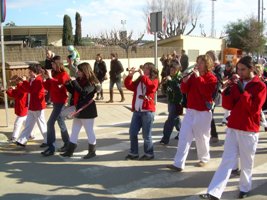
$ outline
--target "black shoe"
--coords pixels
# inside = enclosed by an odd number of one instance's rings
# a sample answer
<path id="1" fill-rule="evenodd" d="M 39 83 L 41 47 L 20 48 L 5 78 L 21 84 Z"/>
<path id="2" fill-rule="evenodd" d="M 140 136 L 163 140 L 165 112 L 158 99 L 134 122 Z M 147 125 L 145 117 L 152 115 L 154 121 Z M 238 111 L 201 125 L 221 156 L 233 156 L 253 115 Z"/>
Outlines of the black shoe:
<path id="1" fill-rule="evenodd" d="M 64 145 L 56 151 L 60 152 L 66 152 L 67 150 L 67 145 L 64 144 Z"/>
<path id="2" fill-rule="evenodd" d="M 178 136 L 174 136 L 176 137 L 173 139 L 178 140 L 179 140 L 179 135 L 176 135 Z"/>
<path id="3" fill-rule="evenodd" d="M 267 132 L 267 127 L 264 127 L 264 131 Z"/>
<path id="4" fill-rule="evenodd" d="M 249 196 L 249 192 L 244 192 L 240 191 L 239 195 L 239 199 L 241 199 L 245 198 Z"/>
<path id="5" fill-rule="evenodd" d="M 154 155 L 149 156 L 147 155 L 144 155 L 138 159 L 141 160 L 150 160 L 154 159 Z"/>
<path id="6" fill-rule="evenodd" d="M 55 152 L 56 151 L 50 148 L 47 148 L 45 151 L 41 152 L 42 155 L 46 157 L 49 156 L 54 155 Z"/>
<path id="7" fill-rule="evenodd" d="M 183 171 L 182 170 L 182 168 L 177 167 L 173 165 L 167 165 L 166 167 L 169 169 L 179 172 Z"/>
<path id="8" fill-rule="evenodd" d="M 133 156 L 135 155 L 132 155 L 128 154 L 125 158 L 125 160 L 138 160 L 139 158 L 139 156 L 137 155 Z"/>
<path id="9" fill-rule="evenodd" d="M 203 194 L 198 196 L 202 199 L 215 200 L 219 200 L 219 198 L 218 198 L 207 193 L 208 194 Z"/>
<path id="10" fill-rule="evenodd" d="M 22 144 L 18 142 L 16 142 L 17 147 L 18 146 L 25 147 L 27 146 L 24 144 Z"/>
<path id="11" fill-rule="evenodd" d="M 168 145 L 169 141 L 168 141 L 165 139 L 163 137 L 159 143 L 163 145 Z"/>
<path id="12" fill-rule="evenodd" d="M 231 172 L 231 177 L 241 176 L 240 175 L 241 171 L 237 168 L 238 169 L 233 169 Z"/>
<path id="13" fill-rule="evenodd" d="M 45 143 L 42 143 L 40 146 L 40 148 L 43 148 L 49 146 Z"/>

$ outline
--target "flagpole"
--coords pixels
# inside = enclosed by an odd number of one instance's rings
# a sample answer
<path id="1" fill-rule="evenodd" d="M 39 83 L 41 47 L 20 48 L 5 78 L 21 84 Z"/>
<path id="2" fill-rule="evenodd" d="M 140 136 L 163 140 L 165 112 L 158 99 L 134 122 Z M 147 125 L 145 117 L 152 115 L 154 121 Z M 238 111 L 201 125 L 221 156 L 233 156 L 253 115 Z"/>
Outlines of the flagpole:
<path id="1" fill-rule="evenodd" d="M 1 19 L 1 47 L 2 54 L 1 52 L 2 60 L 2 82 L 4 89 L 7 89 L 6 78 L 5 66 L 5 62 L 4 45 L 4 39 L 3 24 Z M 3 92 L 4 94 L 5 109 L 6 113 L 6 125 L 8 128 L 8 103 L 7 96 L 6 92 Z M 3 9 L 0 9 L 0 16 L 2 16 Z M 2 4 L 3 7 L 3 2 L 1 2 Z"/>

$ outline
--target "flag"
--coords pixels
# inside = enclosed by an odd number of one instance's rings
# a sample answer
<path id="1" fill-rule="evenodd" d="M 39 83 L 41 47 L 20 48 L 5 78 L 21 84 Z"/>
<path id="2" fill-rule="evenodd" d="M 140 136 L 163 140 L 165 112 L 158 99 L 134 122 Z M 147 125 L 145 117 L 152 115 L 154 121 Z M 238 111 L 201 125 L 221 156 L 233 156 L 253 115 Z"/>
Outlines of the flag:
<path id="1" fill-rule="evenodd" d="M 148 34 L 152 34 L 151 31 L 151 27 L 150 16 L 148 16 L 147 27 L 147 32 Z"/>

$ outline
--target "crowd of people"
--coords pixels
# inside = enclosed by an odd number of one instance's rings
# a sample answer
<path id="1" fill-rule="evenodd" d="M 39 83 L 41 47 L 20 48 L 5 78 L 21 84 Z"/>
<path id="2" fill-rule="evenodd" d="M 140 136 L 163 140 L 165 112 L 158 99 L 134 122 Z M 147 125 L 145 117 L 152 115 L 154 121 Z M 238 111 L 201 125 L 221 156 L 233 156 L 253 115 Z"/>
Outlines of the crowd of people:
<path id="1" fill-rule="evenodd" d="M 213 115 L 216 107 L 221 104 L 225 111 L 221 126 L 227 125 L 226 136 L 222 161 L 209 186 L 206 194 L 199 195 L 201 199 L 220 199 L 231 173 L 235 172 L 240 175 L 240 189 L 239 198 L 247 197 L 251 188 L 253 164 L 259 136 L 258 132 L 261 124 L 267 131 L 267 124 L 263 111 L 267 108 L 266 97 L 266 82 L 263 66 L 253 62 L 252 56 L 244 56 L 235 64 L 229 60 L 223 69 L 214 51 L 210 51 L 198 56 L 194 65 L 189 67 L 189 60 L 183 49 L 179 56 L 175 51 L 171 54 L 162 56 L 161 61 L 163 66 L 160 82 L 158 69 L 153 64 L 148 62 L 138 68 L 130 68 L 124 82 L 126 89 L 133 91 L 132 108 L 132 116 L 129 131 L 130 145 L 126 160 L 150 160 L 155 158 L 152 137 L 152 130 L 156 107 L 155 102 L 155 95 L 160 86 L 167 97 L 168 103 L 168 117 L 164 124 L 160 144 L 168 146 L 174 126 L 176 129 L 178 142 L 173 164 L 165 166 L 173 171 L 180 172 L 184 170 L 188 153 L 193 139 L 196 143 L 198 162 L 195 167 L 204 167 L 210 161 L 210 143 L 217 143 L 219 140 Z M 7 94 L 15 99 L 15 112 L 17 116 L 11 140 L 19 146 L 25 147 L 32 136 L 33 127 L 37 123 L 44 140 L 40 147 L 47 147 L 41 153 L 44 157 L 54 155 L 56 150 L 55 144 L 56 140 L 55 125 L 56 120 L 60 128 L 61 135 L 64 145 L 58 149 L 62 157 L 71 157 L 77 146 L 78 136 L 82 126 L 85 130 L 88 138 L 88 154 L 82 158 L 89 159 L 96 156 L 96 136 L 94 130 L 94 120 L 97 116 L 97 105 L 95 100 L 104 100 L 102 85 L 103 81 L 108 79 L 106 64 L 103 60 L 101 54 L 97 54 L 93 69 L 89 63 L 81 63 L 79 53 L 73 46 L 69 46 L 68 66 L 70 73 L 66 72 L 60 56 L 55 55 L 52 51 L 47 51 L 47 59 L 44 67 L 37 64 L 29 66 L 29 77 L 15 77 L 16 87 L 7 89 Z M 122 73 L 124 69 L 116 53 L 111 53 L 109 99 L 106 103 L 113 103 L 113 88 L 115 83 L 121 95 L 121 102 L 125 101 L 122 85 Z M 73 117 L 72 130 L 67 130 L 62 111 L 67 103 L 75 109 L 69 114 Z M 144 155 L 139 156 L 138 134 L 141 129 L 144 142 Z M 52 104 L 53 108 L 47 123 L 44 115 L 46 104 Z M 19 133 L 24 121 L 26 127 Z M 183 120 L 179 117 L 184 114 Z"/>

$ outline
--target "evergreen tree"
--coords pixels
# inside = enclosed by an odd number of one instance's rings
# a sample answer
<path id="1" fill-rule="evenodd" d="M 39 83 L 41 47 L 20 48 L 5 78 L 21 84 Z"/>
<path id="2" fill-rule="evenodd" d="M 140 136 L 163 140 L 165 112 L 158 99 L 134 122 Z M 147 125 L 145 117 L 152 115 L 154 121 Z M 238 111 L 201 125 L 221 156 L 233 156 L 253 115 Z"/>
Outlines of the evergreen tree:
<path id="1" fill-rule="evenodd" d="M 72 45 L 73 43 L 73 39 L 72 26 L 71 19 L 68 15 L 64 15 L 63 24 L 63 33 L 62 44 L 63 46 Z"/>
<path id="2" fill-rule="evenodd" d="M 76 26 L 75 33 L 74 45 L 81 45 L 81 20 L 82 20 L 80 15 L 77 11 L 76 14 L 75 18 L 76 22 Z"/>

